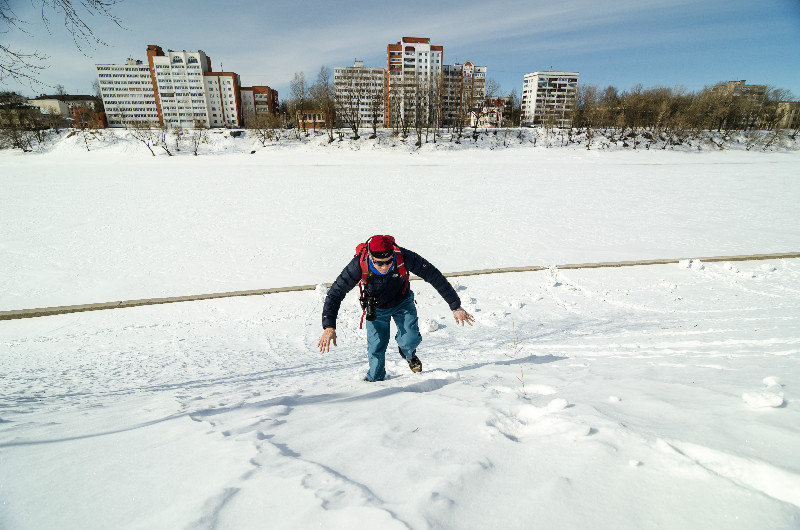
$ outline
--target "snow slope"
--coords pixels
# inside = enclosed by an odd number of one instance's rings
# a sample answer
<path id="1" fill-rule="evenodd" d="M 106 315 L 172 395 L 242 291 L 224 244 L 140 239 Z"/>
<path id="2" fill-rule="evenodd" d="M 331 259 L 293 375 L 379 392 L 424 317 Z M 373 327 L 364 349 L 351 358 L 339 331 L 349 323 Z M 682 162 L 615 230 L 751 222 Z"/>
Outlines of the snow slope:
<path id="1" fill-rule="evenodd" d="M 456 327 L 445 305 L 425 283 L 413 282 L 425 336 L 419 351 L 425 371 L 413 375 L 390 345 L 387 382 L 365 384 L 365 339 L 354 294 L 344 301 L 339 323 L 339 346 L 326 356 L 316 352 L 324 290 L 0 321 L 0 529 L 83 528 L 404 528 L 793 529 L 800 526 L 800 394 L 800 259 L 760 262 L 698 263 L 607 269 L 548 271 L 458 278 L 457 292 L 478 321 L 474 327 Z M 0 210 L 0 309 L 333 281 L 358 241 L 373 233 L 391 233 L 446 271 L 516 265 L 798 250 L 797 153 L 592 151 L 533 147 L 432 150 L 327 148 L 308 144 L 258 150 L 252 155 L 225 137 L 209 145 L 207 156 L 153 157 L 123 139 L 86 154 L 72 137 L 33 157 L 0 151 L 3 206 Z M 362 214 L 378 198 L 403 209 L 404 216 Z"/>
<path id="2" fill-rule="evenodd" d="M 370 384 L 360 381 L 366 370 L 364 335 L 357 328 L 360 314 L 352 294 L 343 306 L 339 346 L 326 356 L 315 351 L 323 293 L 305 292 L 68 315 L 2 323 L 0 330 L 2 389 L 0 396 L 0 526 L 7 528 L 485 528 L 796 528 L 800 520 L 799 393 L 800 259 L 684 267 L 678 265 L 510 274 L 464 278 L 458 292 L 478 322 L 474 328 L 456 328 L 443 302 L 425 283 L 414 282 L 422 321 L 439 329 L 425 334 L 420 353 L 425 371 L 413 375 L 390 346 L 388 381 Z M 526 395 L 517 379 L 522 368 Z"/>
<path id="3" fill-rule="evenodd" d="M 361 141 L 326 146 L 324 136 L 303 144 L 289 143 L 263 148 L 248 140 L 216 134 L 203 156 L 151 157 L 144 147 L 122 137 L 86 152 L 78 136 L 64 138 L 45 153 L 28 154 L 0 151 L 2 203 L 0 210 L 0 310 L 332 282 L 358 243 L 375 233 L 390 233 L 447 271 L 515 266 L 797 251 L 800 238 L 799 180 L 800 152 L 587 151 L 581 148 L 548 148 L 526 145 L 494 150 L 486 140 L 477 147 L 429 144 L 419 151 Z"/>

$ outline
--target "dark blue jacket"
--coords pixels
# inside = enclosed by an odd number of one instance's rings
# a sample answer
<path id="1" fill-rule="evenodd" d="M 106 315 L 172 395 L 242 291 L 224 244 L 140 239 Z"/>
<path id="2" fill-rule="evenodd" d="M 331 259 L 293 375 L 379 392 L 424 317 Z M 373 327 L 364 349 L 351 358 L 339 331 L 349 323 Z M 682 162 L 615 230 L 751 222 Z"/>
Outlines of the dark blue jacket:
<path id="1" fill-rule="evenodd" d="M 323 328 L 336 327 L 336 320 L 341 303 L 347 293 L 355 287 L 361 279 L 362 275 L 359 257 L 355 256 L 344 269 L 329 290 L 323 307 L 322 322 Z M 416 253 L 401 247 L 401 251 L 406 269 L 431 284 L 448 304 L 451 310 L 457 310 L 461 304 L 460 299 L 451 285 L 440 271 Z M 370 274 L 366 288 L 369 293 L 378 297 L 378 308 L 390 308 L 399 305 L 409 293 L 403 293 L 405 279 L 400 277 L 395 268 L 388 274 L 384 276 Z"/>

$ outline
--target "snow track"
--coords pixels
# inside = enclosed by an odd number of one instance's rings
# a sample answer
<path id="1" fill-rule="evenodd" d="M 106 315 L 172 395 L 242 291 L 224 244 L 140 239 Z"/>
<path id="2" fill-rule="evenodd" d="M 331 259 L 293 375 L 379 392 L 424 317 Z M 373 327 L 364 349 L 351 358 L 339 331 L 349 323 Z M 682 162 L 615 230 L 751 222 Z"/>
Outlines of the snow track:
<path id="1" fill-rule="evenodd" d="M 370 384 L 360 381 L 366 368 L 357 304 L 350 295 L 343 304 L 338 347 L 324 357 L 315 351 L 322 293 L 308 292 L 136 308 L 6 322 L 1 328 L 3 386 L 0 390 L 0 460 L 5 470 L 0 518 L 8 528 L 74 527 L 249 528 L 268 522 L 274 528 L 375 526 L 389 528 L 458 528 L 495 523 L 511 529 L 538 526 L 641 528 L 660 526 L 688 528 L 791 528 L 798 520 L 797 396 L 800 299 L 781 287 L 800 289 L 800 260 L 785 260 L 767 274 L 758 262 L 740 262 L 740 285 L 729 282 L 713 263 L 700 272 L 676 265 L 558 272 L 557 283 L 547 271 L 458 279 L 459 293 L 483 324 L 459 329 L 427 284 L 415 284 L 421 318 L 437 322 L 437 330 L 426 333 L 420 352 L 425 371 L 413 375 L 390 345 L 387 381 Z M 92 485 L 113 481 L 111 473 L 155 479 L 134 493 L 136 503 L 98 492 Z M 89 465 L 94 482 L 74 482 L 74 466 Z M 92 507 L 69 516 L 59 508 L 68 504 Z M 515 334 L 522 349 L 516 358 L 511 347 Z M 763 408 L 775 394 L 783 405 Z M 526 395 L 518 378 L 522 362 Z"/>

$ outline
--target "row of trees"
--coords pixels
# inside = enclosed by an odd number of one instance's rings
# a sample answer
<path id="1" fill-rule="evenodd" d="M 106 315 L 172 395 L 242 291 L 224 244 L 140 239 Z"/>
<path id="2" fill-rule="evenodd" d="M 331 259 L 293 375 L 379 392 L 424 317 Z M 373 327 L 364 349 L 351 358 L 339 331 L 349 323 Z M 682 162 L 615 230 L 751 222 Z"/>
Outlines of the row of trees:
<path id="1" fill-rule="evenodd" d="M 718 132 L 743 131 L 754 129 L 775 129 L 783 124 L 797 129 L 797 122 L 786 124 L 785 119 L 792 105 L 783 103 L 792 97 L 787 90 L 766 87 L 756 92 L 741 92 L 730 86 L 720 85 L 693 92 L 680 88 L 659 87 L 646 89 L 639 85 L 628 91 L 622 92 L 612 86 L 602 89 L 592 85 L 582 85 L 578 88 L 572 123 L 573 127 L 591 129 L 619 129 L 665 131 L 694 130 L 714 130 Z"/>
<path id="2" fill-rule="evenodd" d="M 794 140 L 798 133 L 800 115 L 787 90 L 761 87 L 758 91 L 739 91 L 736 86 L 720 85 L 693 92 L 678 88 L 643 88 L 639 85 L 623 93 L 612 86 L 602 90 L 589 84 L 578 87 L 566 138 L 585 143 L 589 149 L 597 135 L 603 135 L 614 143 L 639 145 L 646 138 L 645 147 L 660 143 L 662 148 L 683 143 L 703 131 L 717 131 L 715 143 L 721 148 L 732 131 L 744 131 L 748 149 L 760 144 L 766 148 L 787 138 Z M 472 119 L 472 138 L 477 138 L 480 119 L 490 106 L 483 103 L 499 93 L 497 85 L 490 80 L 480 92 L 466 83 L 448 85 L 435 77 L 407 76 L 404 83 L 395 83 L 389 88 L 355 72 L 346 82 L 346 89 L 336 89 L 331 79 L 331 71 L 323 66 L 312 84 L 307 83 L 302 73 L 296 74 L 291 84 L 290 97 L 280 104 L 278 115 L 259 113 L 245 117 L 246 125 L 263 145 L 280 135 L 281 129 L 293 129 L 298 138 L 306 131 L 307 121 L 297 118 L 310 108 L 321 112 L 330 142 L 338 132 L 340 139 L 348 128 L 357 139 L 365 122 L 370 122 L 374 138 L 388 111 L 392 131 L 404 138 L 415 133 L 417 146 L 429 141 L 436 142 L 443 131 L 449 132 L 452 140 L 458 142 Z M 70 125 L 56 113 L 42 113 L 26 104 L 25 98 L 13 93 L 0 93 L 0 147 L 11 147 L 29 151 L 48 136 L 46 132 Z M 154 156 L 156 148 L 171 156 L 174 151 L 189 147 L 195 155 L 208 136 L 201 122 L 189 129 L 169 129 L 142 122 L 129 124 L 131 135 L 145 145 Z M 513 90 L 504 100 L 501 123 L 505 127 L 518 126 L 522 115 L 519 99 Z M 87 150 L 98 134 L 89 120 L 78 119 L 70 124 L 85 136 Z M 545 119 L 545 128 L 554 128 L 561 115 L 554 115 L 552 120 Z M 787 122 L 787 112 L 794 112 L 792 120 Z"/>

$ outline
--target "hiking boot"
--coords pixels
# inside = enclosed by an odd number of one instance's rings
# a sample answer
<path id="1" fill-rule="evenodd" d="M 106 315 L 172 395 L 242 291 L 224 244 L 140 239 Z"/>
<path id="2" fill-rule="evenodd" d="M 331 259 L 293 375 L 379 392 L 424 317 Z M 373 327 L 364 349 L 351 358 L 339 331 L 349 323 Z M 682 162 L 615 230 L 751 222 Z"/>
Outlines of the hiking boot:
<path id="1" fill-rule="evenodd" d="M 422 371 L 422 364 L 418 357 L 415 354 L 408 362 L 411 371 L 417 373 Z"/>

